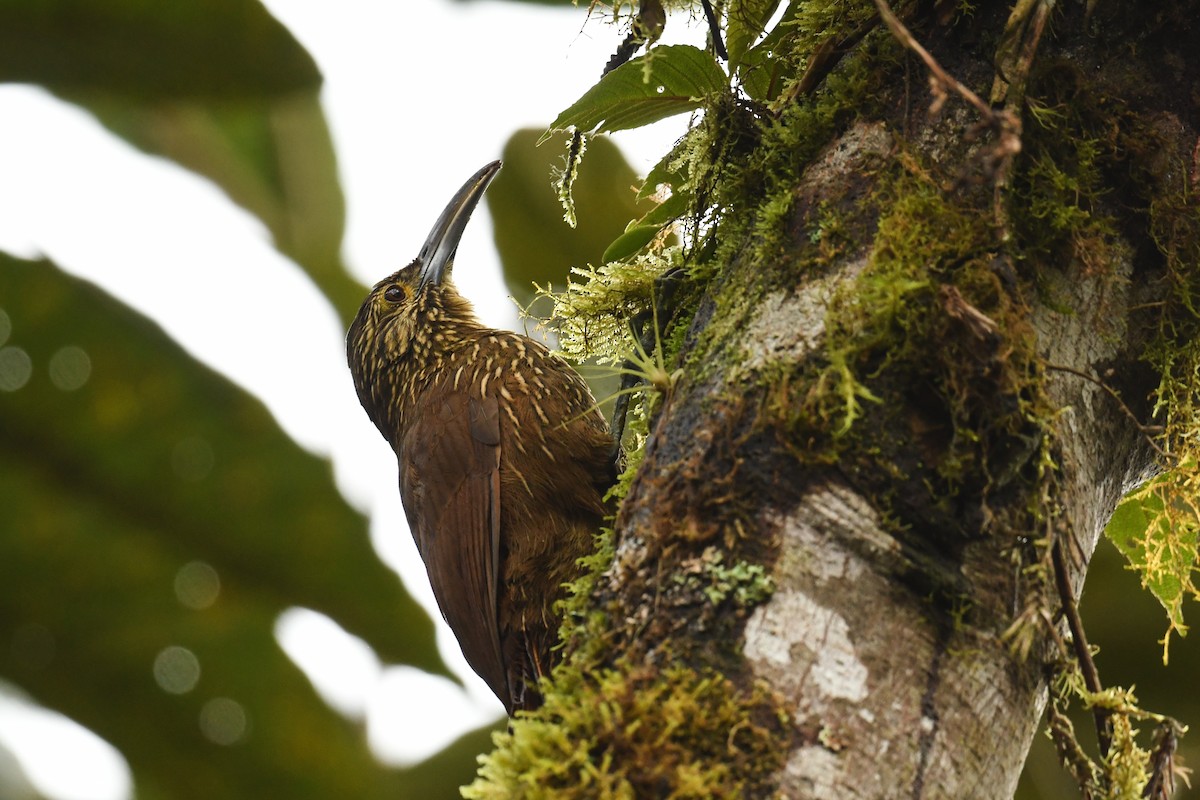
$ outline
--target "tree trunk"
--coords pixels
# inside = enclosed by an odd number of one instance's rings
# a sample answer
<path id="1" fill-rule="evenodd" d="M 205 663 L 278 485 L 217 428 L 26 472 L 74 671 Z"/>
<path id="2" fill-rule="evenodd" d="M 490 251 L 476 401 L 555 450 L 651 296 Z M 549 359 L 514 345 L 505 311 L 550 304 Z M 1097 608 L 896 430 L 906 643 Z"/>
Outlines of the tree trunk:
<path id="1" fill-rule="evenodd" d="M 1161 375 L 1146 360 L 1148 346 L 1175 346 L 1195 328 L 1172 324 L 1195 273 L 1199 58 L 1192 27 L 1197 3 L 1100 3 L 975 4 L 970 14 L 951 3 L 897 4 L 896 10 L 929 59 L 876 16 L 820 40 L 797 83 L 769 110 L 727 100 L 710 105 L 692 143 L 693 186 L 711 212 L 687 254 L 676 375 L 653 418 L 645 454 L 616 520 L 613 562 L 591 585 L 589 612 L 568 638 L 568 666 L 534 731 L 518 724 L 483 772 L 495 781 L 506 764 L 555 796 L 616 797 L 624 785 L 639 797 L 1010 798 L 1046 703 L 1048 665 L 1063 654 L 1049 549 L 1061 541 L 1076 595 L 1098 537 L 1120 496 L 1157 467 L 1146 428 Z M 565 736 L 546 759 L 578 767 L 535 778 L 530 762 L 504 760 L 556 730 Z"/>

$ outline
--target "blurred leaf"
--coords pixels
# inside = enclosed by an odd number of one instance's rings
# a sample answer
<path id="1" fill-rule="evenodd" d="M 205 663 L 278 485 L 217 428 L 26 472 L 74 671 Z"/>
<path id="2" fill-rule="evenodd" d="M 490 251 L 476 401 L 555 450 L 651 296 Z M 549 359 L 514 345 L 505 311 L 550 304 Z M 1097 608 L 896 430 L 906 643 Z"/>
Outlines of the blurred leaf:
<path id="1" fill-rule="evenodd" d="M 257 0 L 92 0 L 6 0 L 0 4 L 0 81 L 37 83 L 59 91 L 102 91 L 139 97 L 144 100 L 178 99 L 187 97 L 258 98 L 318 87 L 320 74 L 310 55 Z"/>
<path id="2" fill-rule="evenodd" d="M 727 10 L 726 39 L 726 47 L 728 52 L 730 69 L 735 69 L 741 62 L 744 55 L 762 33 L 782 0 L 732 0 Z"/>
<path id="3" fill-rule="evenodd" d="M 39 796 L 30 783 L 15 755 L 0 742 L 0 796 L 7 800 L 41 800 Z M 3 687 L 0 687 L 0 693 L 3 693 Z"/>
<path id="4" fill-rule="evenodd" d="M 493 750 L 493 734 L 507 729 L 508 719 L 504 716 L 493 723 L 485 725 L 465 733 L 438 753 L 404 771 L 405 788 L 409 793 L 404 797 L 457 800 L 461 797 L 457 787 L 470 782 L 474 775 L 478 755 Z M 453 785 L 452 791 L 447 793 L 447 775 L 459 775 L 459 783 Z M 463 770 L 464 764 L 470 764 L 470 770 Z"/>
<path id="5" fill-rule="evenodd" d="M 333 304 L 346 324 L 358 309 L 366 290 L 348 274 L 340 256 L 346 212 L 332 139 L 316 92 L 302 92 L 250 102 L 229 104 L 185 102 L 131 103 L 104 93 L 77 94 L 68 98 L 90 109 L 110 129 L 146 152 L 167 157 L 217 183 L 233 201 L 259 218 L 270 231 L 278 249 L 302 267 Z"/>
<path id="6" fill-rule="evenodd" d="M 524 306 L 533 296 L 533 284 L 564 286 L 571 267 L 600 262 L 607 245 L 624 232 L 627 223 L 655 207 L 652 201 L 636 202 L 635 187 L 638 183 L 637 175 L 613 143 L 604 137 L 592 140 L 573 189 L 578 211 L 578 227 L 573 229 L 563 222 L 558 199 L 551 185 L 552 170 L 561 166 L 568 136 L 560 134 L 538 147 L 538 130 L 518 130 L 509 140 L 503 151 L 504 166 L 485 196 L 494 222 L 494 236 L 510 291 Z"/>
<path id="7" fill-rule="evenodd" d="M 346 214 L 332 141 L 319 100 L 320 75 L 308 52 L 255 0 L 177 0 L 150 4 L 133 0 L 13 0 L 0 4 L 0 79 L 36 82 L 93 112 L 108 128 L 148 153 L 164 156 L 213 180 L 237 203 L 255 215 L 268 227 L 278 248 L 304 268 L 348 323 L 360 304 L 365 291 L 346 271 L 340 256 Z"/>
<path id="8" fill-rule="evenodd" d="M 726 91 L 727 77 L 710 53 L 690 45 L 656 46 L 646 54 L 622 65 L 606 75 L 552 123 L 550 131 L 563 130 L 573 127 L 587 133 L 622 130 L 644 126 L 665 118 L 698 108 L 704 96 Z"/>
<path id="9" fill-rule="evenodd" d="M 0 674 L 105 737 L 128 757 L 137 777 L 139 798 L 283 797 L 395 797 L 406 787 L 404 774 L 375 763 L 360 731 L 327 708 L 273 640 L 274 621 L 281 610 L 294 604 L 320 610 L 372 645 L 383 658 L 446 674 L 435 648 L 431 623 L 369 547 L 365 521 L 345 505 L 333 486 L 328 464 L 306 453 L 285 436 L 258 402 L 190 358 L 154 325 L 87 284 L 65 275 L 49 264 L 24 262 L 0 255 L 0 304 L 12 330 L 0 350 L 0 482 L 6 530 L 0 541 L 0 661 Z M 196 656 L 200 678 L 191 691 L 167 694 L 156 682 L 156 661 L 167 647 L 182 647 Z M 181 567 L 199 561 L 211 566 L 220 583 L 212 604 L 192 603 Z M 465 762 L 442 789 L 447 792 L 471 774 Z"/>
<path id="10" fill-rule="evenodd" d="M 381 564 L 369 546 L 365 520 L 347 506 L 333 486 L 329 464 L 303 451 L 282 432 L 262 404 L 188 356 L 156 326 L 90 285 L 66 276 L 50 264 L 25 262 L 0 255 L 0 304 L 11 320 L 10 352 L 19 347 L 33 370 L 27 384 L 15 391 L 0 392 L 0 448 L 6 462 L 59 485 L 63 503 L 76 496 L 96 504 L 96 524 L 130 523 L 171 541 L 183 561 L 198 557 L 212 563 L 220 572 L 270 598 L 275 607 L 306 606 L 330 615 L 349 631 L 369 641 L 385 659 L 445 673 L 434 646 L 432 623 L 391 572 Z M 73 392 L 56 388 L 55 380 L 69 388 L 76 380 L 87 380 Z"/>

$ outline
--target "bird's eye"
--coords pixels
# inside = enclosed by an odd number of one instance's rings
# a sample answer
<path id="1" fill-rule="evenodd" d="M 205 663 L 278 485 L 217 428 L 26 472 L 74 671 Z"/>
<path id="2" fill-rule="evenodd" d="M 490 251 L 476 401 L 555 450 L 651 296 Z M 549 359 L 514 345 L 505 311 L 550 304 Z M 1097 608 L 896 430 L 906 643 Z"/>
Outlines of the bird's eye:
<path id="1" fill-rule="evenodd" d="M 384 291 L 384 297 L 388 302 L 398 303 L 405 300 L 407 294 L 402 287 L 395 285 L 391 285 Z"/>

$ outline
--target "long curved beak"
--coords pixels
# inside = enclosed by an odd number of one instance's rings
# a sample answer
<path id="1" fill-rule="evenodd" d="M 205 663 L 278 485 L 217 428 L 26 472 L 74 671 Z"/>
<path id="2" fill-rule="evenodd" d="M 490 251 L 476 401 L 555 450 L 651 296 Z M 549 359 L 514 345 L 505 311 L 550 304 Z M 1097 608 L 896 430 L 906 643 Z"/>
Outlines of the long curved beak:
<path id="1" fill-rule="evenodd" d="M 493 161 L 476 172 L 458 191 L 443 211 L 434 225 L 421 249 L 418 259 L 421 264 L 419 277 L 420 285 L 439 284 L 450 274 L 457 248 L 470 217 L 483 195 L 486 189 L 501 167 L 501 161 Z"/>

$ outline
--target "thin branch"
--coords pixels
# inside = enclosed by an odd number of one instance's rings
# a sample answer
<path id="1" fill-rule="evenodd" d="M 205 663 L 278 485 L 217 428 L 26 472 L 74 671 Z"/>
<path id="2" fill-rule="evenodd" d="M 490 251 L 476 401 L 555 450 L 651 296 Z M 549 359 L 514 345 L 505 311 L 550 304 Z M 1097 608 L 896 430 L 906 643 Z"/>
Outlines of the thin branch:
<path id="1" fill-rule="evenodd" d="M 993 106 L 1003 102 L 1009 110 L 1018 109 L 1023 105 L 1027 80 L 1050 14 L 1056 0 L 1020 0 L 1014 5 L 998 47 L 996 71 L 990 99 Z"/>
<path id="2" fill-rule="evenodd" d="M 997 111 L 987 104 L 974 92 L 944 70 L 934 57 L 918 42 L 892 11 L 886 0 L 874 0 L 881 17 L 885 23 L 900 42 L 920 57 L 932 74 L 932 79 L 944 89 L 952 90 L 973 106 L 987 119 L 1005 123 L 1018 130 L 1020 122 L 1015 119 L 1007 120 L 1000 119 L 1005 115 L 1010 116 L 1007 112 Z"/>
<path id="3" fill-rule="evenodd" d="M 930 82 L 934 97 L 930 112 L 936 113 L 940 110 L 950 92 L 957 94 L 980 113 L 983 127 L 993 129 L 997 135 L 996 145 L 987 154 L 985 169 L 995 182 L 994 214 L 998 228 L 1004 235 L 1007 230 L 1007 216 L 1000 193 L 1001 187 L 1006 184 L 1007 172 L 1013 156 L 1021 151 L 1021 118 L 1010 110 L 993 108 L 968 87 L 949 74 L 929 52 L 920 44 L 892 11 L 886 0 L 874 0 L 880 16 L 895 37 L 906 47 L 916 53 L 930 71 Z"/>
<path id="4" fill-rule="evenodd" d="M 1085 685 L 1091 694 L 1100 694 L 1103 690 L 1079 613 L 1067 568 L 1061 536 L 1055 536 L 1052 546 L 1053 569 L 1055 582 L 1063 612 L 1072 636 L 1072 643 Z M 1109 721 L 1110 711 L 1095 704 L 1093 711 L 1101 756 L 1106 757 L 1111 745 L 1111 734 Z"/>
<path id="5" fill-rule="evenodd" d="M 1162 426 L 1148 425 L 1143 424 L 1129 407 L 1124 402 L 1117 391 L 1095 376 L 1068 366 L 1043 361 L 1045 368 L 1073 375 L 1088 381 L 1098 386 L 1111 396 L 1117 403 L 1122 412 L 1126 415 L 1144 437 L 1149 445 L 1154 451 L 1165 463 L 1168 459 L 1168 454 L 1153 440 L 1153 434 L 1158 434 L 1164 432 Z"/>

